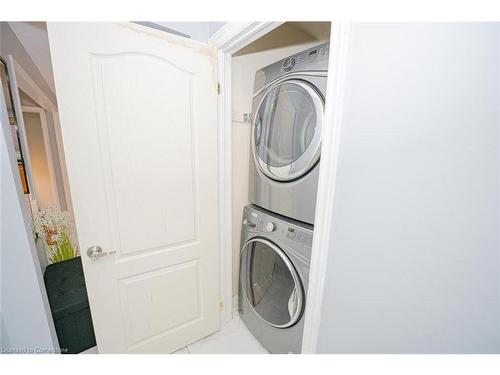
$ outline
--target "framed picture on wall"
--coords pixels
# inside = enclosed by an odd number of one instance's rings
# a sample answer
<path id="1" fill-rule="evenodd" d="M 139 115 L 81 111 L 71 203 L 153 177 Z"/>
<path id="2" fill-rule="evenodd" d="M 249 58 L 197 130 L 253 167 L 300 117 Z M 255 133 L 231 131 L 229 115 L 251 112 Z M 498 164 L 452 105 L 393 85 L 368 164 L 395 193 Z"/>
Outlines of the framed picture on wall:
<path id="1" fill-rule="evenodd" d="M 21 180 L 23 190 L 24 194 L 29 194 L 29 190 L 26 176 L 26 172 L 24 167 L 24 163 L 19 163 L 19 160 L 18 163 L 18 168 Z"/>

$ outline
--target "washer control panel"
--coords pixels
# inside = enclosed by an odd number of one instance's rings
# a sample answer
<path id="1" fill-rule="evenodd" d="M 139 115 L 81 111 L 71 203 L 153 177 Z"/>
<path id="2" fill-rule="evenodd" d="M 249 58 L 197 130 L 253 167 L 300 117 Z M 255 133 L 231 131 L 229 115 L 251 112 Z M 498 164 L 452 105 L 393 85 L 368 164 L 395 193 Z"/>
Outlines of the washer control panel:
<path id="1" fill-rule="evenodd" d="M 287 238 L 291 239 L 297 242 L 307 246 L 312 246 L 312 233 L 309 233 L 301 230 L 297 230 L 297 229 L 291 226 L 287 228 L 287 235 L 286 233 Z"/>
<path id="2" fill-rule="evenodd" d="M 242 224 L 245 229 L 252 229 L 257 232 L 261 232 L 270 238 L 287 243 L 294 246 L 301 245 L 301 247 L 310 249 L 312 245 L 313 235 L 313 227 L 307 224 L 301 223 L 291 219 L 284 218 L 278 215 L 269 212 L 265 212 L 250 206 L 245 207 Z"/>
<path id="3" fill-rule="evenodd" d="M 270 221 L 268 222 L 266 223 L 268 224 L 265 224 L 264 230 L 269 233 L 273 232 L 276 228 L 276 224 Z"/>

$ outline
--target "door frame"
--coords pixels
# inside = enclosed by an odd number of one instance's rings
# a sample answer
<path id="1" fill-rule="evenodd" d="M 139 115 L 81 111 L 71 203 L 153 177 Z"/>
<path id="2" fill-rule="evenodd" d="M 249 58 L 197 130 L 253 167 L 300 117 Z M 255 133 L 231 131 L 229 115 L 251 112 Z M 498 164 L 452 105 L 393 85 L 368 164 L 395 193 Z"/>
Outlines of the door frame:
<path id="1" fill-rule="evenodd" d="M 42 130 L 45 152 L 48 164 L 49 174 L 51 182 L 52 189 L 54 193 L 55 202 L 55 206 L 60 209 L 61 206 L 61 195 L 57 185 L 54 167 L 55 160 L 52 155 L 51 146 L 53 143 L 50 138 L 46 116 L 45 112 L 42 108 L 38 107 L 30 106 L 22 106 L 22 113 L 35 113 L 39 115 Z M 37 206 L 41 206 L 40 205 L 37 201 Z"/>
<path id="2" fill-rule="evenodd" d="M 302 354 L 316 354 L 317 342 L 321 319 L 321 312 L 326 274 L 326 268 L 329 248 L 333 240 L 333 212 L 335 207 L 336 185 L 342 128 L 343 112 L 346 88 L 347 65 L 350 46 L 350 38 L 351 22 L 332 22 L 330 41 L 335 48 L 330 48 L 327 90 L 325 104 L 325 120 L 323 130 L 321 156 L 321 165 L 319 176 L 315 216 L 315 223 L 311 257 L 307 301 L 305 311 L 305 320 L 302 347 Z"/>
<path id="3" fill-rule="evenodd" d="M 74 221 L 74 217 L 66 165 L 62 137 L 61 125 L 59 120 L 57 103 L 56 103 L 44 92 L 15 59 L 13 59 L 16 76 L 19 89 L 24 92 L 38 104 L 43 109 L 52 115 L 52 121 L 54 128 L 55 138 L 58 154 L 58 161 L 60 165 L 62 182 L 63 182 L 64 198 L 67 210 L 70 216 L 72 221 Z"/>
<path id="4" fill-rule="evenodd" d="M 232 181 L 232 158 L 231 154 L 232 140 L 231 64 L 232 54 L 284 23 L 285 22 L 228 22 L 209 38 L 208 43 L 218 49 L 218 87 L 220 91 L 218 103 L 218 132 L 219 162 L 219 235 L 220 257 L 220 296 L 221 324 L 225 324 L 232 320 L 233 312 L 237 307 L 237 299 L 233 303 L 232 286 L 232 191 L 231 187 Z"/>
<path id="5" fill-rule="evenodd" d="M 8 54 L 6 62 L 7 71 L 9 82 L 9 86 L 11 93 L 13 109 L 15 113 L 18 130 L 20 146 L 23 151 L 23 159 L 27 182 L 29 187 L 29 199 L 32 200 L 37 201 L 36 187 L 33 180 L 30 155 L 27 140 L 25 127 L 19 90 L 19 87 L 17 75 L 17 67 L 16 62 L 12 55 Z"/>
<path id="6" fill-rule="evenodd" d="M 302 346 L 302 353 L 315 353 L 321 317 L 321 311 L 326 273 L 326 263 L 329 245 L 332 241 L 332 224 L 331 219 L 335 201 L 335 191 L 340 144 L 343 105 L 344 101 L 346 70 L 350 45 L 351 22 L 332 22 L 330 41 L 337 48 L 331 49 L 325 108 L 325 124 L 332 124 L 323 128 L 320 175 L 318 185 L 315 221 L 315 232 L 312 246 L 311 263 L 305 315 L 305 322 Z M 219 50 L 219 63 L 218 74 L 221 91 L 218 112 L 219 146 L 220 216 L 221 276 L 222 322 L 226 323 L 232 319 L 232 250 L 231 227 L 231 121 L 231 56 L 236 52 L 279 26 L 285 22 L 264 22 L 236 23 L 228 22 L 207 41 Z"/>

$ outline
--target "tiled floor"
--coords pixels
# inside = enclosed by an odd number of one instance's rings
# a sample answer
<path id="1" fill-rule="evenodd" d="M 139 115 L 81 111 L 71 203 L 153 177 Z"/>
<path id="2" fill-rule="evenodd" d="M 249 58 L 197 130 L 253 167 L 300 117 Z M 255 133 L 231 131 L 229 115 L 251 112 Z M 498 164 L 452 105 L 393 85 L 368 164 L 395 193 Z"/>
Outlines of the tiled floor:
<path id="1" fill-rule="evenodd" d="M 270 354 L 253 336 L 242 321 L 236 312 L 232 321 L 223 326 L 221 330 L 194 343 L 174 353 L 175 354 Z"/>
<path id="2" fill-rule="evenodd" d="M 98 354 L 97 346 L 95 346 L 93 347 L 88 349 L 83 352 L 82 352 L 78 354 Z"/>
<path id="3" fill-rule="evenodd" d="M 270 354 L 253 336 L 241 320 L 237 312 L 235 312 L 233 320 L 227 324 L 223 326 L 221 330 L 173 353 L 174 354 Z M 79 354 L 99 354 L 96 346 Z"/>

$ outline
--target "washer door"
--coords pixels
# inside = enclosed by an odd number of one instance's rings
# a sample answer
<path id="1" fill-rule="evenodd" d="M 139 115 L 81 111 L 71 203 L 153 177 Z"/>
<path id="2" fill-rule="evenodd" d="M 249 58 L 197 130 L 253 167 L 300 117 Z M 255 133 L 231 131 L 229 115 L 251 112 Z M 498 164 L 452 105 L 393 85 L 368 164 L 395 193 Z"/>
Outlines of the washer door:
<path id="1" fill-rule="evenodd" d="M 322 97 L 313 86 L 302 80 L 292 79 L 277 83 L 269 88 L 257 107 L 252 136 L 252 146 L 254 158 L 261 171 L 269 177 L 279 181 L 287 181 L 299 178 L 310 170 L 318 160 L 320 155 L 322 125 L 323 121 L 324 101 Z"/>
<path id="2" fill-rule="evenodd" d="M 265 239 L 255 238 L 247 242 L 244 246 L 241 253 L 241 271 L 240 278 L 243 292 L 257 315 L 267 323 L 275 327 L 282 328 L 290 327 L 300 319 L 303 310 L 304 300 L 302 284 L 298 275 L 293 265 L 283 251 L 273 243 Z"/>

